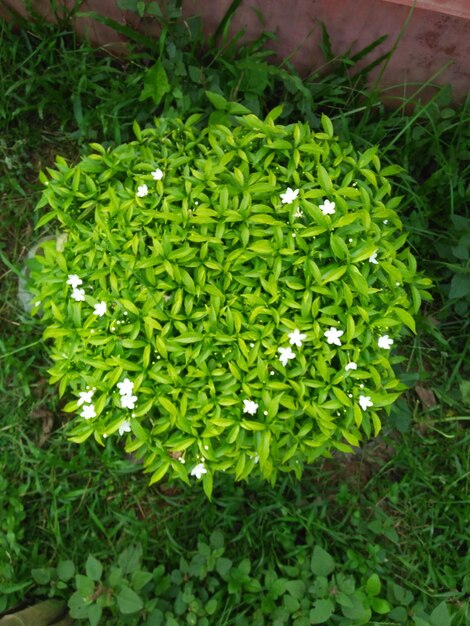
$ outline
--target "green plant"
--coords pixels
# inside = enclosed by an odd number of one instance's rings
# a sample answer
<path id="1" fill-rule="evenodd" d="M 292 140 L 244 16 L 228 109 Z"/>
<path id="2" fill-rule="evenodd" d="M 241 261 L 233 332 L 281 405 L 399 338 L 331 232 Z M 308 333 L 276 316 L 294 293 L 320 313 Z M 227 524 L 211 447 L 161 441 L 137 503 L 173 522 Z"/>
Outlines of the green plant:
<path id="1" fill-rule="evenodd" d="M 224 536 L 219 530 L 214 530 L 208 541 L 203 537 L 199 538 L 196 550 L 185 558 L 181 557 L 175 568 L 144 559 L 141 544 L 129 545 L 112 563 L 106 564 L 89 554 L 83 570 L 70 560 L 60 561 L 57 566 L 33 570 L 38 592 L 67 599 L 71 617 L 95 626 L 105 620 L 116 625 L 131 625 L 204 626 L 226 625 L 243 626 L 283 625 L 304 626 L 335 623 L 344 626 L 381 623 L 384 618 L 390 624 L 421 626 L 450 626 L 454 617 L 464 615 L 444 601 L 429 609 L 429 603 L 417 602 L 412 592 L 395 583 L 385 584 L 376 573 L 359 574 L 336 560 L 320 546 L 297 545 L 295 561 L 272 566 L 254 562 L 247 558 L 235 560 L 227 557 Z"/>
<path id="2" fill-rule="evenodd" d="M 62 158 L 42 181 L 47 185 L 39 205 L 51 208 L 38 222 L 39 228 L 53 219 L 64 235 L 43 245 L 32 273 L 36 305 L 48 326 L 43 337 L 53 340 L 51 382 L 59 384 L 60 395 L 70 388 L 76 396 L 64 409 L 78 414 L 70 438 L 80 444 L 92 434 L 101 445 L 110 434 L 128 432 L 126 450 L 137 454 L 154 483 L 168 474 L 188 482 L 188 474 L 202 477 L 206 493 L 211 494 L 213 472 L 225 470 L 241 480 L 259 468 L 265 478 L 275 481 L 278 471 L 294 471 L 300 476 L 302 465 L 333 449 L 348 451 L 382 427 L 376 409 L 390 406 L 402 390 L 393 372 L 389 350 L 404 325 L 414 331 L 413 313 L 418 310 L 427 280 L 416 275 L 416 263 L 407 248 L 396 211 L 400 198 L 388 198 L 392 188 L 386 177 L 400 170 L 392 166 L 382 170 L 375 147 L 360 155 L 335 139 L 331 122 L 324 116 L 322 134 L 300 123 L 286 127 L 274 124 L 279 108 L 262 121 L 216 94 L 207 94 L 217 108 L 208 127 L 197 128 L 197 114 L 185 121 L 160 119 L 154 128 L 136 129 L 137 141 L 108 150 L 94 144 L 95 153 L 70 168 Z M 241 114 L 233 124 L 231 115 Z"/>

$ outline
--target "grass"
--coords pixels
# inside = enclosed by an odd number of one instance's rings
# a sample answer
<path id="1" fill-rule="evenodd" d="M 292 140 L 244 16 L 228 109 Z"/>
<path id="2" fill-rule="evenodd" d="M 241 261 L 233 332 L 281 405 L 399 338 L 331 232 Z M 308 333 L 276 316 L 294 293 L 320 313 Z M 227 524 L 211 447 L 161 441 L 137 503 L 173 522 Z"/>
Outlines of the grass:
<path id="1" fill-rule="evenodd" d="M 2 221 L 0 228 L 0 390 L 2 394 L 0 436 L 1 528 L 5 530 L 0 540 L 0 611 L 36 594 L 30 570 L 68 557 L 81 565 L 89 552 L 110 562 L 122 548 L 137 537 L 143 542 L 145 559 L 172 564 L 196 548 L 197 536 L 208 537 L 214 528 L 221 528 L 229 542 L 228 555 L 248 558 L 260 568 L 276 562 L 295 562 L 301 546 L 320 543 L 340 560 L 365 575 L 374 571 L 436 602 L 446 598 L 460 608 L 460 623 L 464 624 L 464 597 L 470 590 L 470 564 L 467 552 L 469 511 L 469 372 L 464 368 L 469 339 L 468 296 L 461 279 L 468 277 L 468 239 L 462 241 L 469 218 L 470 99 L 458 106 L 451 102 L 449 89 L 442 88 L 431 103 L 404 101 L 395 109 L 385 109 L 375 93 L 366 91 L 363 74 L 350 79 L 345 59 L 336 59 L 335 69 L 321 79 L 317 74 L 302 80 L 287 67 L 268 66 L 261 42 L 238 49 L 229 42 L 215 49 L 202 47 L 200 24 L 195 19 L 187 29 L 173 23 L 166 31 L 160 57 L 172 89 L 160 100 L 139 100 L 148 70 L 155 60 L 154 52 L 138 47 L 125 61 L 106 56 L 75 40 L 70 31 L 39 24 L 15 31 L 0 23 L 0 47 L 3 60 L 0 79 L 0 196 Z M 27 251 L 36 239 L 34 206 L 38 197 L 37 171 L 52 164 L 57 152 L 74 161 L 89 141 L 118 142 L 129 139 L 132 119 L 146 120 L 163 111 L 169 115 L 207 109 L 204 90 L 219 90 L 261 114 L 280 101 L 285 103 L 284 120 L 306 118 L 315 128 L 322 110 L 334 118 L 336 131 L 362 148 L 380 142 L 385 159 L 405 168 L 395 185 L 402 196 L 402 215 L 421 269 L 435 281 L 434 302 L 422 309 L 418 336 L 408 341 L 401 376 L 412 387 L 396 406 L 382 436 L 355 455 L 326 460 L 307 469 L 301 482 L 285 477 L 273 488 L 263 483 L 234 484 L 222 478 L 215 485 L 211 504 L 199 488 L 149 487 L 139 469 L 111 445 L 103 451 L 91 443 L 78 447 L 65 441 L 65 419 L 54 389 L 47 386 L 47 363 L 40 329 L 17 304 L 17 279 Z M 324 49 L 334 59 L 325 34 Z"/>

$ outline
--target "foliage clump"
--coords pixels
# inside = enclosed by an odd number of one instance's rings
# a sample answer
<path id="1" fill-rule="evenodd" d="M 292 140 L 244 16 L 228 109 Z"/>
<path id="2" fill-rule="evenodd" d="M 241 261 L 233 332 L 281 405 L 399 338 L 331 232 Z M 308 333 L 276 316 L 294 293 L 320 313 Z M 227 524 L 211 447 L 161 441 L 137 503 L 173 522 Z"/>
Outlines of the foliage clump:
<path id="1" fill-rule="evenodd" d="M 58 157 L 57 168 L 42 177 L 46 187 L 38 206 L 50 209 L 39 221 L 39 227 L 53 220 L 57 238 L 45 242 L 32 270 L 33 310 L 42 314 L 52 360 L 51 383 L 59 383 L 59 391 L 76 397 L 64 407 L 75 415 L 70 438 L 80 444 L 92 435 L 101 444 L 116 434 L 126 437 L 126 451 L 138 455 L 154 483 L 168 475 L 188 482 L 191 475 L 202 479 L 207 493 L 211 493 L 213 473 L 223 470 L 242 480 L 255 471 L 274 482 L 278 472 L 295 471 L 299 476 L 303 465 L 332 450 L 347 451 L 381 429 L 379 412 L 395 401 L 402 388 L 392 368 L 391 350 L 404 326 L 414 331 L 414 318 L 429 281 L 419 277 L 396 211 L 401 199 L 392 196 L 388 176 L 401 171 L 395 165 L 382 168 L 375 146 L 360 154 L 336 138 L 330 119 L 322 117 L 323 132 L 313 132 L 307 124 L 276 125 L 280 107 L 261 120 L 239 105 L 230 105 L 227 112 L 218 111 L 204 127 L 198 114 L 184 120 L 158 118 L 152 128 L 134 127 L 137 140 L 111 149 L 92 143 L 93 152 L 72 167 Z"/>

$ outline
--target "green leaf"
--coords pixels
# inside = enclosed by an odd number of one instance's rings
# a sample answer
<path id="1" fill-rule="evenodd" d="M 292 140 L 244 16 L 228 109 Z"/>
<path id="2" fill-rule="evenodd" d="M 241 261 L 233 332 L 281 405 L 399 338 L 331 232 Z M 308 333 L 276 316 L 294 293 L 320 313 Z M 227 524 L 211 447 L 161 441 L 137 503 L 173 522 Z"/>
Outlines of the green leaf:
<path id="1" fill-rule="evenodd" d="M 93 581 L 89 578 L 78 573 L 75 577 L 75 582 L 78 593 L 84 598 L 87 599 L 91 598 L 94 590 L 94 585 Z"/>
<path id="2" fill-rule="evenodd" d="M 31 575 L 35 582 L 40 585 L 46 585 L 50 582 L 51 578 L 51 572 L 50 568 L 36 568 L 31 570 Z"/>
<path id="3" fill-rule="evenodd" d="M 348 618 L 357 621 L 358 624 L 367 624 L 370 619 L 372 614 L 371 610 L 364 606 L 364 603 L 361 592 L 357 591 L 352 595 L 350 596 L 351 602 L 351 606 L 347 606 L 343 605 L 341 608 L 343 615 Z"/>
<path id="4" fill-rule="evenodd" d="M 98 604 L 93 604 L 88 606 L 87 615 L 91 626 L 96 626 L 99 624 L 102 614 L 102 606 Z"/>
<path id="5" fill-rule="evenodd" d="M 149 98 L 153 99 L 154 103 L 158 106 L 165 95 L 171 91 L 171 86 L 168 80 L 167 74 L 162 63 L 159 59 L 146 73 L 144 79 L 144 86 L 139 98 L 140 102 Z"/>
<path id="6" fill-rule="evenodd" d="M 211 500 L 213 485 L 213 476 L 211 471 L 208 471 L 207 473 L 202 476 L 203 488 L 206 495 L 209 500 Z"/>
<path id="7" fill-rule="evenodd" d="M 463 401 L 466 406 L 470 406 L 470 381 L 466 380 L 464 380 L 460 383 L 459 387 L 462 398 Z"/>
<path id="8" fill-rule="evenodd" d="M 342 266 L 338 267 L 335 267 L 328 270 L 321 276 L 322 283 L 320 284 L 324 285 L 331 281 L 335 281 L 342 277 L 347 270 L 347 266 Z"/>
<path id="9" fill-rule="evenodd" d="M 228 107 L 228 101 L 221 95 L 214 92 L 208 91 L 204 91 L 207 97 L 216 110 L 225 111 Z"/>
<path id="10" fill-rule="evenodd" d="M 432 626 L 451 626 L 452 618 L 447 605 L 443 600 L 437 607 L 435 607 L 430 616 Z"/>
<path id="11" fill-rule="evenodd" d="M 123 574 L 130 574 L 139 569 L 142 556 L 142 546 L 139 544 L 129 546 L 123 550 L 118 559 L 118 564 L 122 570 Z"/>
<path id="12" fill-rule="evenodd" d="M 318 179 L 322 188 L 326 194 L 331 194 L 333 190 L 333 186 L 329 175 L 325 167 L 320 164 L 317 167 L 317 173 Z"/>
<path id="13" fill-rule="evenodd" d="M 200 342 L 203 340 L 204 336 L 200 333 L 184 333 L 179 336 L 173 339 L 179 343 L 187 344 Z"/>
<path id="14" fill-rule="evenodd" d="M 416 335 L 416 328 L 415 321 L 411 315 L 405 310 L 399 307 L 394 307 L 394 311 L 401 321 Z"/>
<path id="15" fill-rule="evenodd" d="M 165 475 L 168 471 L 170 467 L 170 461 L 166 460 L 168 461 L 161 461 L 161 463 L 158 468 L 154 471 L 150 479 L 149 484 L 150 485 L 160 481 Z"/>
<path id="16" fill-rule="evenodd" d="M 69 609 L 70 616 L 74 619 L 87 619 L 88 615 L 89 602 L 85 601 L 78 591 L 72 594 L 68 601 L 67 605 Z"/>
<path id="17" fill-rule="evenodd" d="M 321 118 L 321 123 L 324 130 L 327 135 L 331 138 L 333 138 L 334 132 L 333 125 L 331 121 L 326 115 L 322 113 Z"/>
<path id="18" fill-rule="evenodd" d="M 75 568 L 74 563 L 70 560 L 65 560 L 59 562 L 57 566 L 57 575 L 60 580 L 66 582 L 72 578 L 75 574 Z"/>
<path id="19" fill-rule="evenodd" d="M 305 583 L 301 580 L 291 580 L 287 581 L 285 585 L 286 591 L 291 594 L 291 596 L 299 600 L 303 599 L 305 595 Z"/>
<path id="20" fill-rule="evenodd" d="M 381 169 L 380 174 L 383 176 L 391 176 L 397 174 L 398 174 L 404 171 L 402 167 L 397 165 L 392 165 L 388 166 L 384 167 L 386 168 Z"/>
<path id="21" fill-rule="evenodd" d="M 315 546 L 311 559 L 311 569 L 314 574 L 318 576 L 327 576 L 332 573 L 335 568 L 335 563 L 333 559 L 324 549 L 319 546 Z"/>
<path id="22" fill-rule="evenodd" d="M 206 603 L 205 608 L 205 610 L 208 615 L 213 615 L 216 611 L 218 606 L 218 602 L 216 598 L 212 598 Z"/>
<path id="23" fill-rule="evenodd" d="M 153 577 L 152 573 L 140 570 L 132 572 L 132 586 L 134 590 L 139 591 L 147 584 L 151 581 Z"/>
<path id="24" fill-rule="evenodd" d="M 126 586 L 124 586 L 121 590 L 117 596 L 117 601 L 119 609 L 123 614 L 130 614 L 135 613 L 139 611 L 143 608 L 143 603 L 140 597 L 133 590 Z"/>
<path id="25" fill-rule="evenodd" d="M 220 576 L 225 580 L 226 580 L 231 569 L 233 564 L 231 559 L 223 557 L 219 557 L 216 562 L 216 569 Z"/>
<path id="26" fill-rule="evenodd" d="M 314 605 L 309 614 L 310 624 L 322 624 L 326 622 L 330 617 L 333 613 L 335 607 L 333 602 L 329 599 L 321 599 L 315 601 Z"/>
<path id="27" fill-rule="evenodd" d="M 449 299 L 456 299 L 463 298 L 470 295 L 470 277 L 463 274 L 454 274 L 451 283 L 449 294 Z"/>
<path id="28" fill-rule="evenodd" d="M 102 565 L 96 558 L 91 555 L 89 555 L 86 562 L 86 575 L 92 580 L 97 582 L 100 581 L 102 575 L 103 569 Z"/>
<path id="29" fill-rule="evenodd" d="M 381 583 L 378 575 L 374 572 L 368 579 L 366 583 L 366 591 L 369 596 L 376 596 L 380 593 L 381 589 Z"/>
<path id="30" fill-rule="evenodd" d="M 389 612 L 391 608 L 390 604 L 384 599 L 374 597 L 374 598 L 371 599 L 371 608 L 377 613 L 382 614 L 380 615 L 385 614 Z"/>
<path id="31" fill-rule="evenodd" d="M 273 253 L 273 249 L 270 241 L 264 240 L 260 240 L 249 246 L 249 250 L 261 255 L 269 255 Z"/>

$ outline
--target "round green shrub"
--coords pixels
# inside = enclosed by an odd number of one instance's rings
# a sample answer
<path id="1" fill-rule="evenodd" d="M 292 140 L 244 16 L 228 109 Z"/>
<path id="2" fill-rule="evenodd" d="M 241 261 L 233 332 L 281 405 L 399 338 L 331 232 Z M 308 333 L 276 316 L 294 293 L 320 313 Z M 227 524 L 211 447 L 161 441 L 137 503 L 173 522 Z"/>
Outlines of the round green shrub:
<path id="1" fill-rule="evenodd" d="M 50 379 L 72 398 L 64 410 L 75 414 L 70 438 L 79 444 L 92 435 L 102 445 L 107 437 L 124 437 L 126 450 L 140 457 L 153 483 L 164 478 L 201 479 L 208 494 L 216 471 L 228 472 L 242 480 L 255 471 L 274 482 L 278 472 L 294 471 L 300 476 L 303 465 L 333 449 L 347 451 L 381 429 L 379 413 L 397 398 L 402 388 L 393 370 L 391 353 L 404 326 L 415 331 L 413 316 L 430 281 L 419 277 L 396 210 L 401 198 L 393 197 L 387 176 L 401 171 L 393 165 L 382 169 L 375 146 L 362 154 L 335 138 L 331 121 L 323 116 L 323 132 L 315 133 L 305 124 L 276 125 L 277 108 L 263 120 L 248 114 L 203 127 L 197 114 L 184 121 L 159 118 L 151 129 L 134 126 L 137 140 L 110 150 L 92 143 L 93 152 L 71 168 L 62 158 L 42 179 L 46 186 L 38 207 L 49 207 L 38 226 L 53 220 L 58 238 L 45 242 L 32 270 L 33 312 L 42 314 L 51 360 Z"/>

